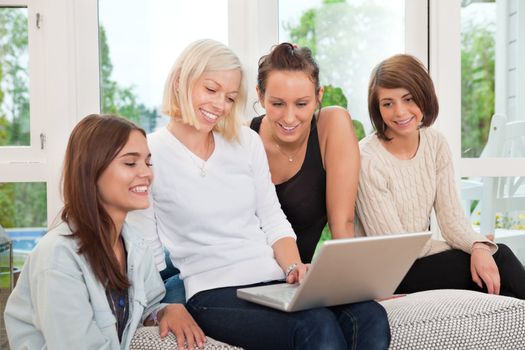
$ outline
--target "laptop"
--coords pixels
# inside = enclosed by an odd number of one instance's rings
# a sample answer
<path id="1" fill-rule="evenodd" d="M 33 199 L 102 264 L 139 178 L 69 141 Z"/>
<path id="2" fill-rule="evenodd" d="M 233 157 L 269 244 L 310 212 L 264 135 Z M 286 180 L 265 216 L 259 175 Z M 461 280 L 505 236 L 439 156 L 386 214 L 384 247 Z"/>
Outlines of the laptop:
<path id="1" fill-rule="evenodd" d="M 257 287 L 241 288 L 237 290 L 237 297 L 273 308 L 288 312 L 298 311 L 318 307 L 330 306 L 388 297 L 392 296 L 395 290 L 431 236 L 431 232 L 402 234 L 330 240 L 325 242 L 320 248 L 301 284 L 292 284 L 284 283 Z"/>

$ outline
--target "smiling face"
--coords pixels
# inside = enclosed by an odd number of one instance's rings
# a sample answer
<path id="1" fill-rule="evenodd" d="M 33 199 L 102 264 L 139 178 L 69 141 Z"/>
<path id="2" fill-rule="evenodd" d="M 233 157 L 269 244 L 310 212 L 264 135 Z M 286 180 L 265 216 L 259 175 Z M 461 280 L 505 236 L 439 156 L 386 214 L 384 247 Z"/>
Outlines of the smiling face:
<path id="1" fill-rule="evenodd" d="M 221 118 L 229 115 L 231 111 L 239 92 L 241 81 L 241 71 L 237 69 L 233 70 L 217 71 L 204 72 L 195 83 L 192 92 L 192 99 L 193 107 L 202 131 L 207 132 L 211 131 L 218 121 Z"/>
<path id="2" fill-rule="evenodd" d="M 301 71 L 272 71 L 268 76 L 265 93 L 262 96 L 258 90 L 261 105 L 265 108 L 267 116 L 273 137 L 282 142 L 294 142 L 300 139 L 305 133 L 309 132 L 309 127 L 314 113 L 322 96 L 322 88 L 317 95 L 315 85 L 306 73 Z"/>
<path id="3" fill-rule="evenodd" d="M 418 130 L 423 117 L 421 110 L 416 104 L 412 96 L 408 90 L 401 88 L 388 89 L 379 87 L 377 91 L 377 95 L 379 103 L 379 110 L 382 118 L 386 126 L 385 134 L 390 138 L 403 138 L 418 136 Z"/>
<path id="4" fill-rule="evenodd" d="M 148 191 L 153 178 L 153 174 L 150 168 L 150 154 L 145 136 L 135 129 L 130 134 L 127 142 L 117 155 L 103 172 L 97 182 L 97 188 L 99 192 L 102 204 L 115 223 L 123 219 L 130 210 L 143 209 L 149 207 Z"/>

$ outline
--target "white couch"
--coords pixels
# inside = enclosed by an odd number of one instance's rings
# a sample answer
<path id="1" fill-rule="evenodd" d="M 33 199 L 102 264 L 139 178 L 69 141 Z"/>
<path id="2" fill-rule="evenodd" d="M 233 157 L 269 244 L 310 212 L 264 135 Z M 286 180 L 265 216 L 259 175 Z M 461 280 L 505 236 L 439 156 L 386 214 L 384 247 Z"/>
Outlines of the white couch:
<path id="1" fill-rule="evenodd" d="M 525 301 L 507 297 L 497 296 L 462 290 L 434 290 L 411 294 L 406 296 L 387 300 L 381 302 L 387 311 L 390 323 L 392 337 L 390 349 L 507 349 L 511 350 L 525 349 Z M 172 334 L 161 340 L 158 335 L 158 327 L 144 327 L 138 330 L 132 342 L 131 350 L 177 349 L 176 340 Z M 225 350 L 240 349 L 210 339 L 204 349 Z"/>

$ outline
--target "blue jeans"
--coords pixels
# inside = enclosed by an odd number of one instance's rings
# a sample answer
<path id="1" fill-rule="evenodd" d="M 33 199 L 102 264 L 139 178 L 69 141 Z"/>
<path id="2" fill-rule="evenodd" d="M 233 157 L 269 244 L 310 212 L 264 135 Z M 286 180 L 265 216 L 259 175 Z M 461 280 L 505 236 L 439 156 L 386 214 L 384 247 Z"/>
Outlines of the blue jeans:
<path id="1" fill-rule="evenodd" d="M 183 282 L 179 276 L 180 271 L 174 266 L 169 256 L 169 252 L 165 249 L 165 256 L 166 268 L 160 272 L 161 277 L 164 282 L 166 290 L 166 294 L 164 298 L 161 302 L 166 303 L 178 303 L 185 304 L 185 291 Z"/>
<path id="2" fill-rule="evenodd" d="M 386 312 L 381 305 L 373 301 L 369 301 L 326 308 L 319 308 L 289 313 L 280 311 L 246 301 L 236 297 L 237 286 L 203 291 L 193 296 L 187 303 L 187 308 L 206 335 L 221 341 L 248 349 L 299 349 L 303 350 L 358 349 L 387 349 L 390 342 L 390 330 Z M 260 283 L 252 286 L 264 285 L 268 283 Z"/>

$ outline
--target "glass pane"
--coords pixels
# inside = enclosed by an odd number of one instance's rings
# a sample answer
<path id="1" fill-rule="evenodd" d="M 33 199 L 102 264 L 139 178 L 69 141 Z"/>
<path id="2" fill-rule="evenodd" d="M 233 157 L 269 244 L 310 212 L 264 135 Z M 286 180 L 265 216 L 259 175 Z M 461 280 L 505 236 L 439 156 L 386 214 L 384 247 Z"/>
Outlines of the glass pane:
<path id="1" fill-rule="evenodd" d="M 279 42 L 287 41 L 312 49 L 321 71 L 321 83 L 326 87 L 322 105 L 335 104 L 346 107 L 350 112 L 354 120 L 360 120 L 368 134 L 371 130 L 367 106 L 367 89 L 370 72 L 374 66 L 382 60 L 394 54 L 404 52 L 405 48 L 404 14 L 405 0 L 386 1 L 372 0 L 349 0 L 345 1 L 307 0 L 309 1 L 279 0 Z M 359 138 L 362 134 L 356 129 Z"/>
<path id="2" fill-rule="evenodd" d="M 0 146 L 30 146 L 29 85 L 28 66 L 28 25 L 26 8 L 10 8 L 0 7 Z"/>
<path id="3" fill-rule="evenodd" d="M 22 266 L 26 256 L 34 247 L 39 239 L 47 230 L 46 183 L 0 183 L 0 224 L 5 230 L 8 236 L 12 239 L 15 261 L 15 266 Z"/>
<path id="4" fill-rule="evenodd" d="M 461 10 L 462 126 L 462 156 L 470 158 L 485 157 L 525 157 L 525 84 L 523 78 L 523 63 L 525 59 L 525 51 L 517 49 L 525 45 L 525 35 L 517 24 L 524 21 L 525 11 L 522 7 L 517 7 L 517 1 L 496 0 L 470 1 L 463 0 Z"/>
<path id="5" fill-rule="evenodd" d="M 115 113 L 128 118 L 138 123 L 148 132 L 166 123 L 168 117 L 161 117 L 159 109 L 162 99 L 164 82 L 175 59 L 186 45 L 195 40 L 203 38 L 212 38 L 228 45 L 228 0 L 202 0 L 194 1 L 172 0 L 160 0 L 153 2 L 145 0 L 99 0 L 99 37 L 100 53 L 101 109 L 103 113 Z M 124 7 L 126 11 L 124 16 L 122 11 Z"/>
<path id="6" fill-rule="evenodd" d="M 466 178 L 461 180 L 461 193 L 464 204 L 465 213 L 470 219 L 474 229 L 484 234 L 494 234 L 496 242 L 508 244 L 524 265 L 525 263 L 525 177 L 485 177 L 481 178 Z"/>

